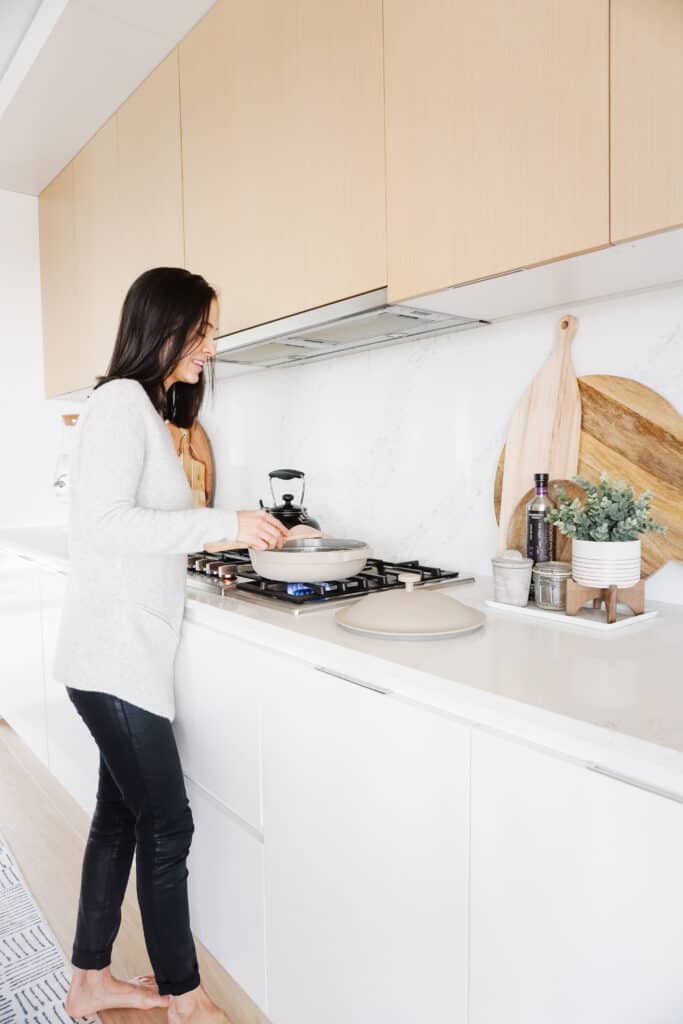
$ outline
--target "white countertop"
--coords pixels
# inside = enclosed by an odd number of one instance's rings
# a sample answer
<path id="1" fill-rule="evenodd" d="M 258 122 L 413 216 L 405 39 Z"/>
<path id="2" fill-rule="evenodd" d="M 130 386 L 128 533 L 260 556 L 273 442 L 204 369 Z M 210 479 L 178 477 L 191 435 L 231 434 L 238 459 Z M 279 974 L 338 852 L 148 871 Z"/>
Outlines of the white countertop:
<path id="1" fill-rule="evenodd" d="M 296 616 L 236 598 L 187 589 L 186 619 L 353 678 L 383 686 L 401 698 L 492 728 L 519 736 L 528 741 L 683 795 L 683 606 L 647 603 L 659 611 L 657 617 L 610 634 L 494 612 L 482 603 L 492 594 L 489 577 L 446 589 L 460 600 L 483 609 L 488 617 L 483 629 L 451 639 L 434 641 L 396 641 L 364 638 L 337 627 L 332 609 Z M 48 526 L 0 530 L 0 546 L 64 571 L 69 564 L 65 529 Z"/>

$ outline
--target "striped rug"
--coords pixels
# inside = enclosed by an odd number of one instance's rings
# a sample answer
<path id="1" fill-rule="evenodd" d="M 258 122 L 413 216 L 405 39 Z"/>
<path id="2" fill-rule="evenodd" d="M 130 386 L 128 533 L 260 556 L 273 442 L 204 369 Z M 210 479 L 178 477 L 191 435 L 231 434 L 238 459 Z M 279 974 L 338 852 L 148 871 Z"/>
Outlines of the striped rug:
<path id="1" fill-rule="evenodd" d="M 12 854 L 0 835 L 0 1024 L 69 1024 L 73 1019 L 66 1014 L 63 1004 L 70 983 L 71 969 L 55 937 L 37 906 Z M 97 1016 L 80 1019 L 88 1024 L 101 1024 Z"/>

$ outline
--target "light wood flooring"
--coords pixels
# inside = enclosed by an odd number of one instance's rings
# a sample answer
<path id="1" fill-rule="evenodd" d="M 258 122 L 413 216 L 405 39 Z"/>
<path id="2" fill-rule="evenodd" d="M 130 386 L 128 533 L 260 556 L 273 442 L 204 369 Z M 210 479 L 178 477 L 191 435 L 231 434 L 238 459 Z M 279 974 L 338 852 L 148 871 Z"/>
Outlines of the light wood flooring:
<path id="1" fill-rule="evenodd" d="M 35 899 L 69 959 L 77 910 L 82 858 L 89 825 L 87 815 L 10 727 L 0 719 L 0 830 L 10 845 Z M 268 1020 L 204 947 L 196 941 L 202 983 L 212 998 L 223 1007 L 233 1024 L 268 1024 Z M 112 970 L 115 975 L 126 978 L 152 972 L 145 946 L 136 895 L 133 869 L 123 908 L 121 928 L 113 951 Z M 140 1011 L 116 1010 L 101 1013 L 103 1024 L 166 1024 L 165 1010 Z"/>

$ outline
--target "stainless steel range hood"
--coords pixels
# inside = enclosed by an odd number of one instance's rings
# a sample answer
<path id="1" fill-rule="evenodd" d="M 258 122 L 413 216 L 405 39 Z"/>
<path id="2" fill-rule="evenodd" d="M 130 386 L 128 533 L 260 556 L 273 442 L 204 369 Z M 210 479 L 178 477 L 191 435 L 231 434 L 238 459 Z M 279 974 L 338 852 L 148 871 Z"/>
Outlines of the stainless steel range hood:
<path id="1" fill-rule="evenodd" d="M 285 365 L 371 346 L 389 344 L 423 335 L 461 330 L 479 326 L 486 322 L 468 317 L 416 308 L 408 305 L 387 305 L 387 289 L 383 288 L 251 328 L 222 336 L 217 340 L 216 371 L 222 365 L 228 373 L 231 366 L 234 370 Z"/>

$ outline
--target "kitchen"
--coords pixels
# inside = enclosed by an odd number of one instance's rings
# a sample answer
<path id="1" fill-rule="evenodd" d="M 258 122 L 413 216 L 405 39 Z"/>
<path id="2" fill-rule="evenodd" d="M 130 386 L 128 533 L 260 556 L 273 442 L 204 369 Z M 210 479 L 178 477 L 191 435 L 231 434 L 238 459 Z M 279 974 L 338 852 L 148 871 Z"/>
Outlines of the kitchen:
<path id="1" fill-rule="evenodd" d="M 67 502 L 53 483 L 71 439 L 62 417 L 79 413 L 96 374 L 104 373 L 124 289 L 143 268 L 164 264 L 197 269 L 220 289 L 222 304 L 215 391 L 199 417 L 212 448 L 216 508 L 274 507 L 268 476 L 278 466 L 305 470 L 305 506 L 328 536 L 364 540 L 377 558 L 470 574 L 476 581 L 422 590 L 485 614 L 479 630 L 442 640 L 376 639 L 343 630 L 334 616 L 354 600 L 298 615 L 242 597 L 235 588 L 201 589 L 191 567 L 176 672 L 176 732 L 196 824 L 189 864 L 192 922 L 215 997 L 233 1021 L 381 1021 L 675 1021 L 683 1011 L 680 977 L 683 727 L 678 681 L 683 570 L 674 555 L 647 578 L 644 605 L 658 616 L 609 630 L 493 608 L 492 557 L 501 551 L 493 499 L 497 468 L 515 409 L 550 354 L 561 317 L 577 318 L 570 356 L 579 381 L 601 374 L 634 381 L 683 411 L 681 122 L 683 15 L 677 2 L 524 3 L 513 20 L 500 4 L 408 3 L 296 4 L 299 20 L 274 3 L 195 5 L 133 5 L 118 19 L 109 5 L 70 0 L 0 118 L 1 320 L 9 430 L 0 520 L 2 687 L 4 789 L 1 832 L 66 955 L 74 926 L 80 858 L 96 789 L 96 750 L 50 668 L 68 566 Z M 329 306 L 385 290 L 367 303 L 401 305 L 470 321 L 408 339 L 387 339 L 333 356 L 299 344 L 256 369 L 243 361 L 257 344 L 319 328 L 332 318 Z M 88 25 L 109 92 L 56 94 L 41 116 L 28 102 L 57 55 L 90 82 L 73 49 Z M 134 895 L 129 892 L 117 966 L 129 974 L 148 970 Z M 30 856 L 36 827 L 56 856 Z M 54 112 L 67 101 L 74 119 L 62 124 Z M 101 1020 L 136 1020 L 134 1013 L 108 1011 Z M 31 111 L 41 131 L 18 131 Z"/>

